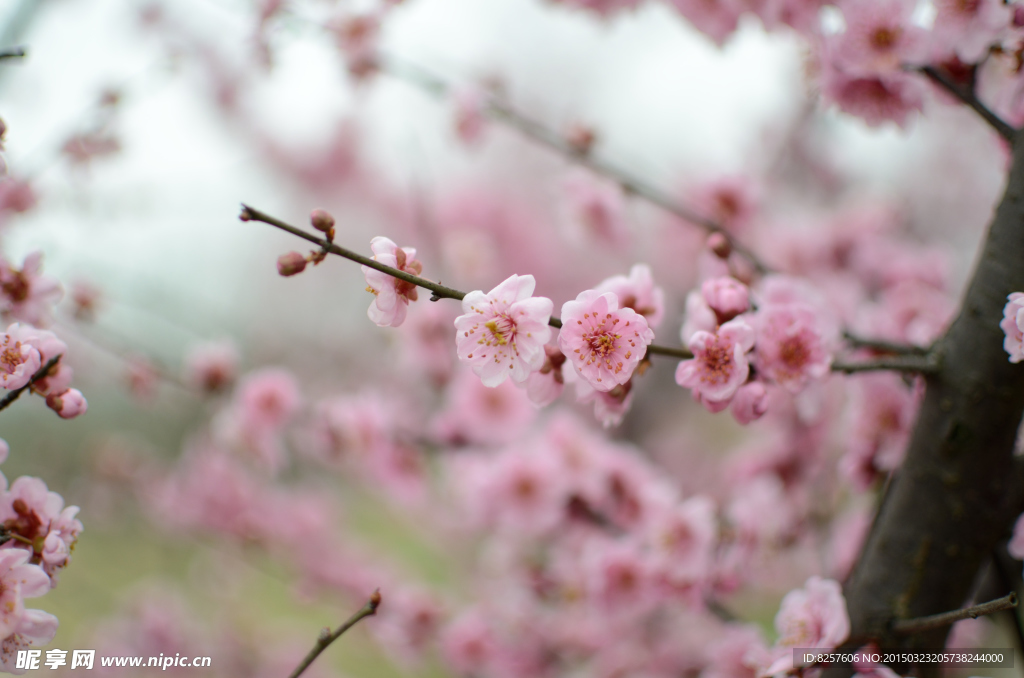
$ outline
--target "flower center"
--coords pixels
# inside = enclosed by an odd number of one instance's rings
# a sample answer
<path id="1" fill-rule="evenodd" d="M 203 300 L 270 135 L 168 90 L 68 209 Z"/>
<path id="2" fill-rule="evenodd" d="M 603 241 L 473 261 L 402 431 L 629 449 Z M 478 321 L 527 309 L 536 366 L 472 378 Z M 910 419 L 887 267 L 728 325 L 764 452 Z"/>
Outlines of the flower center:
<path id="1" fill-rule="evenodd" d="M 29 292 L 29 285 L 27 280 L 22 272 L 16 270 L 11 278 L 1 284 L 0 287 L 6 295 L 15 302 L 21 302 L 27 299 Z"/>
<path id="2" fill-rule="evenodd" d="M 12 375 L 25 361 L 22 354 L 20 342 L 14 342 L 13 346 L 9 346 L 10 338 L 6 337 L 4 343 L 4 348 L 0 355 L 0 369 Z"/>
<path id="3" fill-rule="evenodd" d="M 718 384 L 726 382 L 732 373 L 733 363 L 733 356 L 729 346 L 722 346 L 716 337 L 715 343 L 707 346 L 702 357 L 702 361 L 704 369 L 700 380 L 705 383 Z"/>
<path id="4" fill-rule="evenodd" d="M 781 345 L 779 357 L 785 366 L 791 370 L 795 371 L 800 369 L 806 365 L 810 359 L 810 352 L 804 341 L 799 337 L 788 337 Z"/>
<path id="5" fill-rule="evenodd" d="M 900 33 L 899 28 L 895 29 L 887 27 L 880 27 L 872 33 L 870 41 L 872 46 L 879 50 L 888 50 L 894 47 Z"/>

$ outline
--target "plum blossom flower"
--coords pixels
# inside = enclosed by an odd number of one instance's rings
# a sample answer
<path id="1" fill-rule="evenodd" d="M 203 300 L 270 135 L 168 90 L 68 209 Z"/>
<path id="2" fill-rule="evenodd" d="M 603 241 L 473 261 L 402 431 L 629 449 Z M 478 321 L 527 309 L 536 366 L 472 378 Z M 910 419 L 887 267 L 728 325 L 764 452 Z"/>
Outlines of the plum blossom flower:
<path id="1" fill-rule="evenodd" d="M 617 185 L 585 173 L 574 173 L 564 181 L 563 188 L 569 214 L 573 223 L 577 225 L 586 240 L 596 239 L 611 247 L 620 247 L 628 243 L 629 232 L 624 213 L 625 207 L 621 190 Z"/>
<path id="2" fill-rule="evenodd" d="M 715 314 L 719 322 L 726 322 L 750 309 L 749 289 L 742 283 L 731 277 L 719 277 L 705 280 L 701 288 L 701 293 L 708 306 Z"/>
<path id="3" fill-rule="evenodd" d="M 548 324 L 553 306 L 551 299 L 532 296 L 536 282 L 532 275 L 513 275 L 486 294 L 481 291 L 470 292 L 463 300 L 464 314 L 455 319 L 457 352 L 460 360 L 469 365 L 485 386 L 496 387 L 509 378 L 518 385 L 525 382 L 531 373 L 542 368 L 545 358 L 544 346 L 550 338 L 551 330 Z"/>
<path id="4" fill-rule="evenodd" d="M 680 386 L 691 389 L 694 395 L 709 409 L 720 405 L 718 412 L 728 404 L 749 376 L 749 365 L 746 354 L 754 345 L 754 331 L 743 319 L 737 318 L 724 324 L 714 333 L 699 330 L 689 339 L 689 347 L 695 358 L 680 363 L 676 371 L 675 380 Z"/>
<path id="5" fill-rule="evenodd" d="M 448 404 L 435 421 L 436 432 L 443 439 L 454 445 L 477 444 L 498 444 L 513 441 L 537 415 L 537 411 L 523 391 L 507 381 L 494 388 L 486 387 L 480 379 L 465 371 L 460 371 L 452 381 L 448 390 Z"/>
<path id="6" fill-rule="evenodd" d="M 744 8 L 742 3 L 735 0 L 726 0 L 722 2 L 708 2 L 701 0 L 670 0 L 670 4 L 676 8 L 694 27 L 712 39 L 717 46 L 722 46 L 727 38 L 736 30 L 739 18 Z"/>
<path id="7" fill-rule="evenodd" d="M 822 379 L 829 374 L 832 358 L 822 325 L 815 312 L 809 305 L 795 304 L 772 304 L 762 307 L 756 316 L 757 340 L 755 355 L 755 363 L 759 372 L 794 394 L 803 390 L 810 382 Z"/>
<path id="8" fill-rule="evenodd" d="M 937 10 L 934 23 L 933 33 L 937 47 L 951 50 L 966 64 L 979 62 L 991 46 L 999 41 L 1010 26 L 1014 8 L 1005 4 L 1002 0 L 938 0 L 934 3 Z"/>
<path id="9" fill-rule="evenodd" d="M 741 424 L 748 424 L 758 419 L 766 413 L 768 408 L 768 394 L 765 385 L 758 381 L 751 381 L 740 387 L 731 401 L 731 411 L 735 419 Z"/>
<path id="10" fill-rule="evenodd" d="M 777 646 L 786 650 L 773 664 L 765 673 L 774 674 L 793 667 L 793 654 L 790 648 L 829 649 L 837 647 L 850 635 L 850 622 L 841 587 L 837 581 L 815 577 L 808 578 L 804 588 L 791 591 L 784 597 L 775 620 L 776 629 L 779 635 Z"/>
<path id="11" fill-rule="evenodd" d="M 565 355 L 555 346 L 546 343 L 544 349 L 546 358 L 540 369 L 531 373 L 525 383 L 526 393 L 536 407 L 544 407 L 554 401 L 562 392 L 565 381 L 563 367 L 567 359 Z"/>
<path id="12" fill-rule="evenodd" d="M 239 358 L 238 350 L 233 342 L 227 339 L 200 344 L 190 350 L 185 359 L 185 374 L 188 382 L 206 393 L 213 393 L 219 391 L 235 380 L 238 368 Z"/>
<path id="13" fill-rule="evenodd" d="M 576 300 L 567 302 L 562 307 L 561 319 L 563 325 L 558 338 L 560 348 L 579 375 L 598 391 L 608 391 L 627 382 L 646 351 L 646 347 L 653 342 L 654 334 L 643 316 L 628 308 L 619 308 L 619 299 L 612 293 L 601 293 L 595 290 L 586 290 L 578 295 Z"/>
<path id="14" fill-rule="evenodd" d="M 417 286 L 366 266 L 362 268 L 368 286 L 367 290 L 376 296 L 368 309 L 368 316 L 377 325 L 383 327 L 398 327 L 405 319 L 409 302 L 418 299 Z M 380 263 L 417 276 L 422 272 L 422 263 L 415 259 L 416 253 L 415 248 L 400 248 L 392 241 L 385 237 L 377 236 L 371 242 L 371 248 L 374 253 L 373 259 Z"/>
<path id="15" fill-rule="evenodd" d="M 0 387 L 10 390 L 18 389 L 26 385 L 41 366 L 42 362 L 39 351 L 33 344 L 29 342 L 27 334 L 32 332 L 33 328 L 27 328 L 17 323 L 13 323 L 0 338 Z"/>
<path id="16" fill-rule="evenodd" d="M 18 675 L 24 673 L 25 669 L 16 667 L 18 652 L 32 646 L 42 646 L 52 641 L 56 634 L 58 627 L 58 619 L 52 614 L 36 609 L 25 609 L 18 620 L 13 632 L 0 642 L 0 671 Z"/>
<path id="17" fill-rule="evenodd" d="M 904 63 L 913 63 L 923 57 L 925 31 L 912 23 L 912 16 L 916 3 L 908 0 L 875 0 L 867 2 L 855 2 L 845 3 L 842 8 L 847 29 L 836 38 L 834 56 L 841 66 L 852 74 L 869 74 L 895 71 Z"/>
<path id="18" fill-rule="evenodd" d="M 1005 334 L 1004 349 L 1009 354 L 1011 363 L 1018 363 L 1024 360 L 1024 348 L 1022 344 L 1024 340 L 1024 292 L 1015 292 L 1008 295 L 1008 302 L 1004 308 L 1004 319 L 999 323 Z"/>
<path id="19" fill-rule="evenodd" d="M 0 636 L 6 638 L 16 632 L 26 611 L 23 599 L 42 596 L 51 589 L 51 583 L 49 578 L 40 566 L 28 563 L 31 553 L 23 549 L 2 549 L 0 553 Z"/>
<path id="20" fill-rule="evenodd" d="M 49 490 L 44 482 L 38 478 L 24 476 L 17 479 L 0 499 L 0 521 L 9 534 L 16 535 L 21 539 L 8 541 L 0 553 L 5 553 L 7 549 L 28 550 L 32 563 L 40 564 L 47 575 L 56 582 L 56 572 L 67 564 L 71 550 L 83 527 L 81 522 L 75 517 L 80 509 L 76 506 L 65 507 L 63 498 L 58 494 Z"/>
<path id="21" fill-rule="evenodd" d="M 62 418 L 67 419 L 75 418 L 87 412 L 88 404 L 83 394 L 78 389 L 70 388 L 58 393 L 52 393 L 46 397 L 46 404 Z"/>
<path id="22" fill-rule="evenodd" d="M 904 129 L 912 112 L 921 112 L 924 104 L 923 84 L 912 75 L 897 71 L 883 75 L 855 75 L 835 67 L 827 66 L 823 69 L 822 96 L 836 105 L 840 110 L 860 118 L 870 126 L 876 127 L 890 120 Z"/>
<path id="23" fill-rule="evenodd" d="M 840 473 L 851 480 L 858 491 L 866 491 L 881 473 L 895 470 L 902 463 L 919 400 L 912 391 L 905 386 L 897 375 L 881 373 L 860 375 L 855 379 L 847 438 L 847 451 L 840 461 Z"/>
<path id="24" fill-rule="evenodd" d="M 629 277 L 620 275 L 611 277 L 598 284 L 595 289 L 600 293 L 610 292 L 616 295 L 622 308 L 630 308 L 645 318 L 649 327 L 653 330 L 659 326 L 664 316 L 664 294 L 662 288 L 655 286 L 650 267 L 645 264 L 636 264 L 630 270 Z"/>
<path id="25" fill-rule="evenodd" d="M 618 426 L 630 408 L 633 400 L 632 379 L 607 391 L 599 391 L 593 388 L 590 383 L 581 378 L 575 370 L 570 370 L 563 376 L 566 380 L 575 385 L 576 395 L 576 401 L 582 404 L 593 403 L 595 416 L 605 428 Z"/>
<path id="26" fill-rule="evenodd" d="M 53 305 L 63 294 L 60 284 L 53 278 L 45 277 L 40 274 L 42 254 L 38 251 L 27 255 L 20 270 L 16 269 L 4 259 L 0 258 L 0 313 L 7 317 L 37 326 L 49 324 Z"/>

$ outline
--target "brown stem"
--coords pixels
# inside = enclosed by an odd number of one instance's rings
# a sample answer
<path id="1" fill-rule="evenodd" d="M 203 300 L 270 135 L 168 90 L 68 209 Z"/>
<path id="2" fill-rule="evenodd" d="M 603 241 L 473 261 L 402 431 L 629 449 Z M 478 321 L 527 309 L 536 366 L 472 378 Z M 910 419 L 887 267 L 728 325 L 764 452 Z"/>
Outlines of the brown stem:
<path id="1" fill-rule="evenodd" d="M 1015 142 L 1013 162 L 1004 196 L 996 211 L 958 315 L 934 349 L 942 358 L 936 370 L 925 375 L 926 392 L 903 465 L 890 484 L 858 562 L 845 587 L 853 636 L 879 636 L 885 646 L 911 648 L 941 647 L 948 629 L 933 629 L 911 637 L 894 635 L 891 620 L 921 617 L 960 607 L 967 599 L 979 570 L 1020 512 L 1013 453 L 1024 408 L 1024 365 L 1011 364 L 1003 347 L 1004 335 L 999 326 L 1008 293 L 1024 289 L 1024 162 L 1024 143 Z M 922 666 L 922 678 L 937 675 L 936 667 Z M 828 668 L 829 677 L 843 675 L 849 669 Z"/>
<path id="2" fill-rule="evenodd" d="M 58 363 L 63 355 L 58 355 L 50 359 L 50 360 L 36 371 L 27 383 L 21 387 L 10 392 L 0 401 L 0 411 L 4 410 L 19 398 L 21 394 L 29 389 L 38 381 L 46 377 L 49 373 Z"/>
<path id="3" fill-rule="evenodd" d="M 371 596 L 370 600 L 344 623 L 332 632 L 325 628 L 310 651 L 290 675 L 289 678 L 298 678 L 328 646 L 357 623 L 364 618 L 375 615 L 381 600 L 381 596 L 378 588 Z"/>
<path id="4" fill-rule="evenodd" d="M 929 349 L 918 346 L 898 343 L 880 339 L 862 337 L 847 331 L 843 333 L 843 338 L 854 347 L 859 348 L 864 348 L 897 355 L 928 355 Z"/>
<path id="5" fill-rule="evenodd" d="M 899 620 L 895 621 L 892 626 L 892 631 L 897 634 L 908 635 L 949 626 L 956 622 L 970 618 L 971 619 L 1001 611 L 1016 608 L 1018 604 L 1018 598 L 1014 591 L 1005 596 L 988 602 L 953 611 L 913 619 Z"/>
<path id="6" fill-rule="evenodd" d="M 634 195 L 663 210 L 710 233 L 719 233 L 729 241 L 732 250 L 749 260 L 760 273 L 770 272 L 770 268 L 749 249 L 741 244 L 718 223 L 698 214 L 680 203 L 667 193 L 651 185 L 627 170 L 609 161 L 598 158 L 591 152 L 583 152 L 563 135 L 518 111 L 506 102 L 491 96 L 485 106 L 486 114 L 518 131 L 529 139 L 598 174 L 620 185 L 626 193 Z M 389 57 L 381 56 L 377 61 L 381 71 L 414 85 L 431 94 L 438 96 L 446 96 L 452 87 L 442 79 L 417 66 Z"/>
<path id="7" fill-rule="evenodd" d="M 938 361 L 932 356 L 925 355 L 921 356 L 908 355 L 899 357 L 883 358 L 852 363 L 837 361 L 832 364 L 832 371 L 837 372 L 850 373 L 885 370 L 925 374 L 935 373 L 939 368 Z"/>
<path id="8" fill-rule="evenodd" d="M 977 98 L 973 85 L 962 85 L 957 83 L 939 68 L 932 66 L 924 66 L 919 70 L 931 80 L 952 94 L 963 103 L 971 108 L 977 113 L 1007 141 L 1013 141 L 1017 130 L 1000 118 Z"/>

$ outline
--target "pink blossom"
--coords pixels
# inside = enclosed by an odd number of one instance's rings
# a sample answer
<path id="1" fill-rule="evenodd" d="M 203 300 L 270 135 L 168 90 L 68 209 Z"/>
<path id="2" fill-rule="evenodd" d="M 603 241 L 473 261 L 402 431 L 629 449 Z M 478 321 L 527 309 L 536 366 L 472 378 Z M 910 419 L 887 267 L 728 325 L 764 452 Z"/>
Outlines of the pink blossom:
<path id="1" fill-rule="evenodd" d="M 586 290 L 578 295 L 575 301 L 566 302 L 562 307 L 561 320 L 563 325 L 558 338 L 560 348 L 579 375 L 598 391 L 608 391 L 628 381 L 637 365 L 646 353 L 646 346 L 653 342 L 654 335 L 643 316 L 628 308 L 620 309 L 617 297 L 611 293 L 600 293 L 595 290 Z"/>
<path id="2" fill-rule="evenodd" d="M 129 356 L 126 362 L 126 377 L 129 390 L 138 400 L 143 402 L 152 400 L 156 393 L 161 376 L 159 369 L 149 358 L 139 355 Z"/>
<path id="3" fill-rule="evenodd" d="M 46 397 L 46 404 L 62 418 L 67 419 L 72 419 L 86 413 L 88 408 L 88 404 L 83 394 L 78 389 L 71 388 L 59 393 L 52 393 Z"/>
<path id="4" fill-rule="evenodd" d="M 98 307 L 102 306 L 102 290 L 91 282 L 84 280 L 77 280 L 72 285 L 70 297 L 74 307 L 74 315 L 77 320 L 86 321 L 93 321 Z"/>
<path id="5" fill-rule="evenodd" d="M 496 639 L 487 615 L 479 610 L 472 610 L 462 614 L 442 630 L 440 642 L 441 652 L 447 662 L 457 673 L 465 675 L 481 675 L 486 673 L 498 650 Z"/>
<path id="6" fill-rule="evenodd" d="M 632 9 L 639 5 L 642 0 L 554 0 L 555 2 L 569 6 L 576 7 L 594 12 L 602 17 L 607 17 L 616 12 Z"/>
<path id="7" fill-rule="evenodd" d="M 13 632 L 2 640 L 0 644 L 0 670 L 17 675 L 26 670 L 16 668 L 18 652 L 29 648 L 42 646 L 52 641 L 56 634 L 58 627 L 58 618 L 51 614 L 38 609 L 25 609 L 18 620 Z"/>
<path id="8" fill-rule="evenodd" d="M 356 78 L 362 78 L 372 73 L 376 65 L 376 52 L 380 29 L 380 20 L 372 14 L 352 14 L 330 24 L 329 28 L 334 35 L 337 46 L 344 55 L 349 72 Z"/>
<path id="9" fill-rule="evenodd" d="M 509 378 L 516 383 L 524 383 L 529 375 L 543 366 L 545 358 L 544 346 L 550 338 L 551 330 L 548 324 L 553 306 L 551 299 L 532 296 L 535 286 L 533 275 L 513 275 L 486 294 L 481 291 L 470 292 L 462 301 L 464 314 L 455 319 L 456 341 L 459 359 L 469 365 L 485 386 L 496 387 Z"/>
<path id="10" fill-rule="evenodd" d="M 478 87 L 472 86 L 465 86 L 455 91 L 452 95 L 452 99 L 454 107 L 454 125 L 456 133 L 459 139 L 468 145 L 476 144 L 482 139 L 485 128 L 488 97 L 486 93 Z"/>
<path id="11" fill-rule="evenodd" d="M 555 527 L 562 518 L 566 499 L 566 488 L 558 471 L 557 461 L 546 455 L 512 449 L 502 453 L 487 469 L 487 480 L 478 488 L 484 493 L 478 500 L 482 515 L 487 516 L 491 524 L 516 534 L 536 535 L 545 533 Z"/>
<path id="12" fill-rule="evenodd" d="M 280 256 L 277 261 L 277 268 L 279 275 L 286 277 L 295 275 L 304 271 L 307 264 L 307 258 L 299 252 L 295 251 L 291 251 Z"/>
<path id="13" fill-rule="evenodd" d="M 383 327 L 398 327 L 405 319 L 409 302 L 418 300 L 417 287 L 413 284 L 399 279 L 363 265 L 362 269 L 368 286 L 367 290 L 376 296 L 368 311 L 368 316 L 377 325 Z M 385 237 L 377 236 L 371 242 L 371 248 L 374 253 L 374 260 L 384 265 L 418 276 L 422 271 L 422 263 L 415 259 L 416 250 L 412 248 L 400 248 L 392 241 Z"/>
<path id="14" fill-rule="evenodd" d="M 735 419 L 741 424 L 748 424 L 760 418 L 768 411 L 768 395 L 767 390 L 763 383 L 756 381 L 752 381 L 745 384 L 738 389 L 731 402 L 731 411 Z"/>
<path id="15" fill-rule="evenodd" d="M 629 231 L 625 216 L 625 206 L 621 190 L 617 185 L 598 178 L 586 173 L 572 173 L 563 183 L 563 190 L 571 220 L 580 227 L 585 242 L 596 240 L 610 247 L 621 247 L 629 242 Z"/>
<path id="16" fill-rule="evenodd" d="M 937 10 L 933 31 L 936 48 L 953 51 L 966 65 L 980 62 L 991 46 L 999 42 L 1009 28 L 1014 10 L 999 0 L 936 0 L 934 4 Z"/>
<path id="17" fill-rule="evenodd" d="M 235 403 L 244 426 L 250 428 L 277 430 L 286 425 L 298 410 L 301 398 L 298 382 L 290 371 L 280 368 L 265 368 L 250 373 L 239 384 L 235 398 Z"/>
<path id="18" fill-rule="evenodd" d="M 823 379 L 829 374 L 832 356 L 822 325 L 812 307 L 799 304 L 772 305 L 760 308 L 756 316 L 757 338 L 755 353 L 755 365 L 760 373 L 794 394 L 806 388 L 810 382 Z"/>
<path id="19" fill-rule="evenodd" d="M 1008 297 L 1009 301 L 1004 308 L 1004 318 L 999 324 L 1005 334 L 1004 345 L 1004 350 L 1009 354 L 1011 363 L 1018 363 L 1024 360 L 1024 347 L 1022 343 L 1024 339 L 1024 292 L 1013 292 Z"/>
<path id="20" fill-rule="evenodd" d="M 654 551 L 655 562 L 660 573 L 675 588 L 702 584 L 710 579 L 714 553 L 718 533 L 714 504 L 708 497 L 698 496 L 654 513 L 650 522 L 650 540 Z"/>
<path id="21" fill-rule="evenodd" d="M 507 381 L 494 388 L 484 386 L 480 379 L 468 372 L 460 371 L 448 387 L 448 404 L 435 421 L 435 428 L 439 436 L 454 445 L 478 444 L 500 444 L 512 441 L 536 418 L 538 412 L 524 392 Z"/>
<path id="22" fill-rule="evenodd" d="M 569 381 L 575 384 L 577 402 L 582 404 L 593 403 L 595 417 L 606 428 L 618 426 L 621 422 L 624 416 L 629 410 L 633 400 L 632 379 L 623 384 L 618 385 L 608 391 L 599 391 L 593 388 L 590 383 L 580 378 L 575 371 L 567 371 Z"/>
<path id="23" fill-rule="evenodd" d="M 736 488 L 727 509 L 727 515 L 737 530 L 742 540 L 749 543 L 775 543 L 792 531 L 797 518 L 792 498 L 787 496 L 783 483 L 775 474 L 763 473 L 743 483 Z"/>
<path id="24" fill-rule="evenodd" d="M 757 678 L 770 662 L 766 645 L 760 628 L 755 625 L 742 625 L 730 624 L 718 638 L 708 646 L 708 665 L 701 674 L 701 678 Z"/>
<path id="25" fill-rule="evenodd" d="M 236 346 L 233 341 L 225 339 L 197 345 L 190 349 L 185 359 L 185 376 L 187 381 L 195 387 L 207 393 L 218 392 L 234 381 L 237 374 L 240 357 Z"/>
<path id="26" fill-rule="evenodd" d="M 655 286 L 650 267 L 645 264 L 636 264 L 631 269 L 628 277 L 620 275 L 605 279 L 594 288 L 599 293 L 611 292 L 616 295 L 622 308 L 630 308 L 645 318 L 649 327 L 654 331 L 660 324 L 664 315 L 664 294 L 662 288 Z"/>
<path id="27" fill-rule="evenodd" d="M 58 301 L 63 293 L 60 284 L 53 278 L 45 277 L 40 274 L 42 254 L 34 251 L 26 257 L 20 270 L 14 268 L 4 259 L 0 257 L 0 312 L 4 316 L 36 326 L 48 324 L 52 314 L 52 305 Z"/>
<path id="28" fill-rule="evenodd" d="M 917 408 L 918 400 L 897 375 L 879 373 L 860 375 L 854 379 L 849 422 L 847 429 L 847 451 L 840 461 L 840 472 L 850 480 L 859 491 L 866 491 L 880 474 L 897 469 L 902 462 L 909 439 L 910 431 Z"/>
<path id="29" fill-rule="evenodd" d="M 843 111 L 860 118 L 871 127 L 876 127 L 890 121 L 902 128 L 906 127 L 910 115 L 923 109 L 923 84 L 912 75 L 897 71 L 883 75 L 854 75 L 840 69 L 826 66 L 822 75 L 822 96 Z"/>
<path id="30" fill-rule="evenodd" d="M 31 553 L 23 549 L 0 549 L 0 636 L 5 638 L 17 632 L 23 618 L 27 612 L 24 606 L 24 599 L 42 596 L 51 589 L 50 579 L 40 566 L 28 563 Z"/>
<path id="31" fill-rule="evenodd" d="M 850 622 L 841 587 L 837 581 L 816 577 L 810 577 L 803 588 L 791 591 L 784 597 L 775 620 L 775 626 L 779 635 L 778 646 L 786 649 L 785 654 L 767 670 L 766 674 L 774 674 L 793 667 L 793 654 L 790 648 L 833 649 L 846 640 L 850 632 Z"/>
<path id="32" fill-rule="evenodd" d="M 451 378 L 456 362 L 451 339 L 451 330 L 456 313 L 452 305 L 438 303 L 421 305 L 409 317 L 400 330 L 402 361 L 404 366 L 429 377 L 433 383 L 442 386 Z"/>
<path id="33" fill-rule="evenodd" d="M 736 30 L 740 14 L 744 9 L 742 3 L 732 0 L 727 0 L 723 2 L 707 2 L 703 0 L 670 0 L 670 4 L 698 30 L 710 37 L 718 46 L 722 46 L 727 38 Z"/>
<path id="34" fill-rule="evenodd" d="M 26 327 L 16 323 L 8 327 L 5 334 L 0 335 L 0 386 L 5 389 L 14 390 L 25 386 L 42 365 L 41 357 L 38 349 L 28 340 L 34 337 L 34 328 Z"/>
<path id="35" fill-rule="evenodd" d="M 1007 546 L 1008 553 L 1018 560 L 1024 560 L 1024 513 L 1017 520 L 1014 525 L 1012 537 Z"/>
<path id="36" fill-rule="evenodd" d="M 741 385 L 745 383 L 749 374 L 749 366 L 746 353 L 754 346 L 754 332 L 744 320 L 737 318 L 721 326 L 714 334 L 703 331 L 696 332 L 689 340 L 689 348 L 694 355 L 693 359 L 681 362 L 677 368 L 675 377 L 677 384 L 685 388 L 690 388 L 695 396 L 707 407 L 724 406 L 729 403 Z"/>
<path id="37" fill-rule="evenodd" d="M 47 575 L 56 580 L 56 572 L 66 565 L 71 550 L 84 526 L 75 517 L 80 509 L 76 506 L 65 507 L 63 498 L 59 494 L 50 491 L 41 479 L 26 476 L 16 479 L 0 500 L 0 522 L 9 533 L 17 535 L 22 539 L 8 542 L 3 547 L 22 549 L 27 546 L 33 563 L 41 564 Z"/>
<path id="38" fill-rule="evenodd" d="M 539 407 L 545 407 L 556 399 L 562 392 L 565 382 L 563 367 L 567 359 L 557 347 L 547 344 L 544 347 L 546 357 L 540 369 L 531 373 L 525 383 L 527 395 L 533 404 Z M 567 373 L 574 374 L 572 370 Z"/>
<path id="39" fill-rule="evenodd" d="M 838 517 L 833 523 L 832 532 L 828 547 L 829 555 L 829 571 L 832 577 L 838 580 L 845 580 L 851 571 L 861 551 L 868 534 L 873 518 L 873 513 L 870 509 L 855 508 Z"/>
<path id="40" fill-rule="evenodd" d="M 719 323 L 724 323 L 745 312 L 750 309 L 750 300 L 749 289 L 739 281 L 731 277 L 719 277 L 704 281 L 701 288 L 701 293 L 708 306 L 715 314 Z"/>
<path id="41" fill-rule="evenodd" d="M 688 344 L 691 338 L 699 331 L 713 333 L 717 330 L 718 324 L 717 318 L 715 313 L 708 304 L 701 292 L 694 290 L 687 295 L 685 307 L 685 318 L 680 335 L 684 344 Z"/>
<path id="42" fill-rule="evenodd" d="M 842 7 L 847 29 L 836 38 L 834 54 L 842 68 L 853 74 L 865 74 L 891 72 L 900 68 L 902 64 L 919 62 L 923 57 L 925 31 L 912 23 L 912 14 L 916 3 L 910 0 L 872 0 L 867 2 L 847 2 Z"/>
<path id="43" fill-rule="evenodd" d="M 657 602 L 658 596 L 654 578 L 654 567 L 649 555 L 644 553 L 635 543 L 595 539 L 589 543 L 584 552 L 583 566 L 588 596 L 605 611 L 613 611 L 617 614 L 646 611 Z"/>
<path id="44" fill-rule="evenodd" d="M 760 200 L 760 188 L 753 178 L 739 175 L 718 177 L 693 187 L 689 192 L 689 201 L 699 214 L 709 219 L 727 231 L 734 234 L 745 230 L 752 222 L 757 213 Z M 731 3 L 727 2 L 718 5 L 724 9 Z"/>

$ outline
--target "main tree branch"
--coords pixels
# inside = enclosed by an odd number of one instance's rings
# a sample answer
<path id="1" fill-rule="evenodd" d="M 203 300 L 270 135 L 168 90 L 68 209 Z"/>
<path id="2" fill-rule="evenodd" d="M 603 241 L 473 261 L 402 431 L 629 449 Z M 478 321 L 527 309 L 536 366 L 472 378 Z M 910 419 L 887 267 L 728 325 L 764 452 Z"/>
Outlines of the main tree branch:
<path id="1" fill-rule="evenodd" d="M 575 146 L 564 136 L 495 97 L 490 97 L 485 106 L 486 113 L 491 117 L 515 129 L 531 140 L 594 172 L 620 185 L 624 191 L 637 196 L 659 208 L 710 233 L 719 233 L 729 241 L 732 250 L 749 260 L 760 273 L 770 272 L 769 267 L 753 252 L 741 244 L 718 223 L 697 213 L 676 201 L 672 196 L 648 183 L 626 169 Z M 452 88 L 447 82 L 419 67 L 390 57 L 380 56 L 378 65 L 382 71 L 410 83 L 431 94 L 438 96 L 447 96 Z"/>
<path id="2" fill-rule="evenodd" d="M 995 213 L 957 318 L 933 349 L 943 357 L 936 370 L 924 376 L 926 391 L 903 465 L 890 483 L 858 562 L 844 588 L 854 637 L 877 637 L 883 646 L 909 649 L 942 647 L 948 628 L 929 630 L 909 637 L 893 633 L 893 620 L 923 617 L 963 606 L 971 591 L 973 582 L 1000 539 L 1005 538 L 1020 510 L 1013 454 L 1024 407 L 1024 364 L 1011 364 L 1003 347 L 1004 334 L 999 326 L 1008 294 L 1024 289 L 1024 148 L 1020 138 L 1015 138 L 1013 160 L 1004 196 Z M 829 667 L 830 678 L 848 674 L 850 668 Z M 937 675 L 938 667 L 922 665 L 922 678 Z"/>

